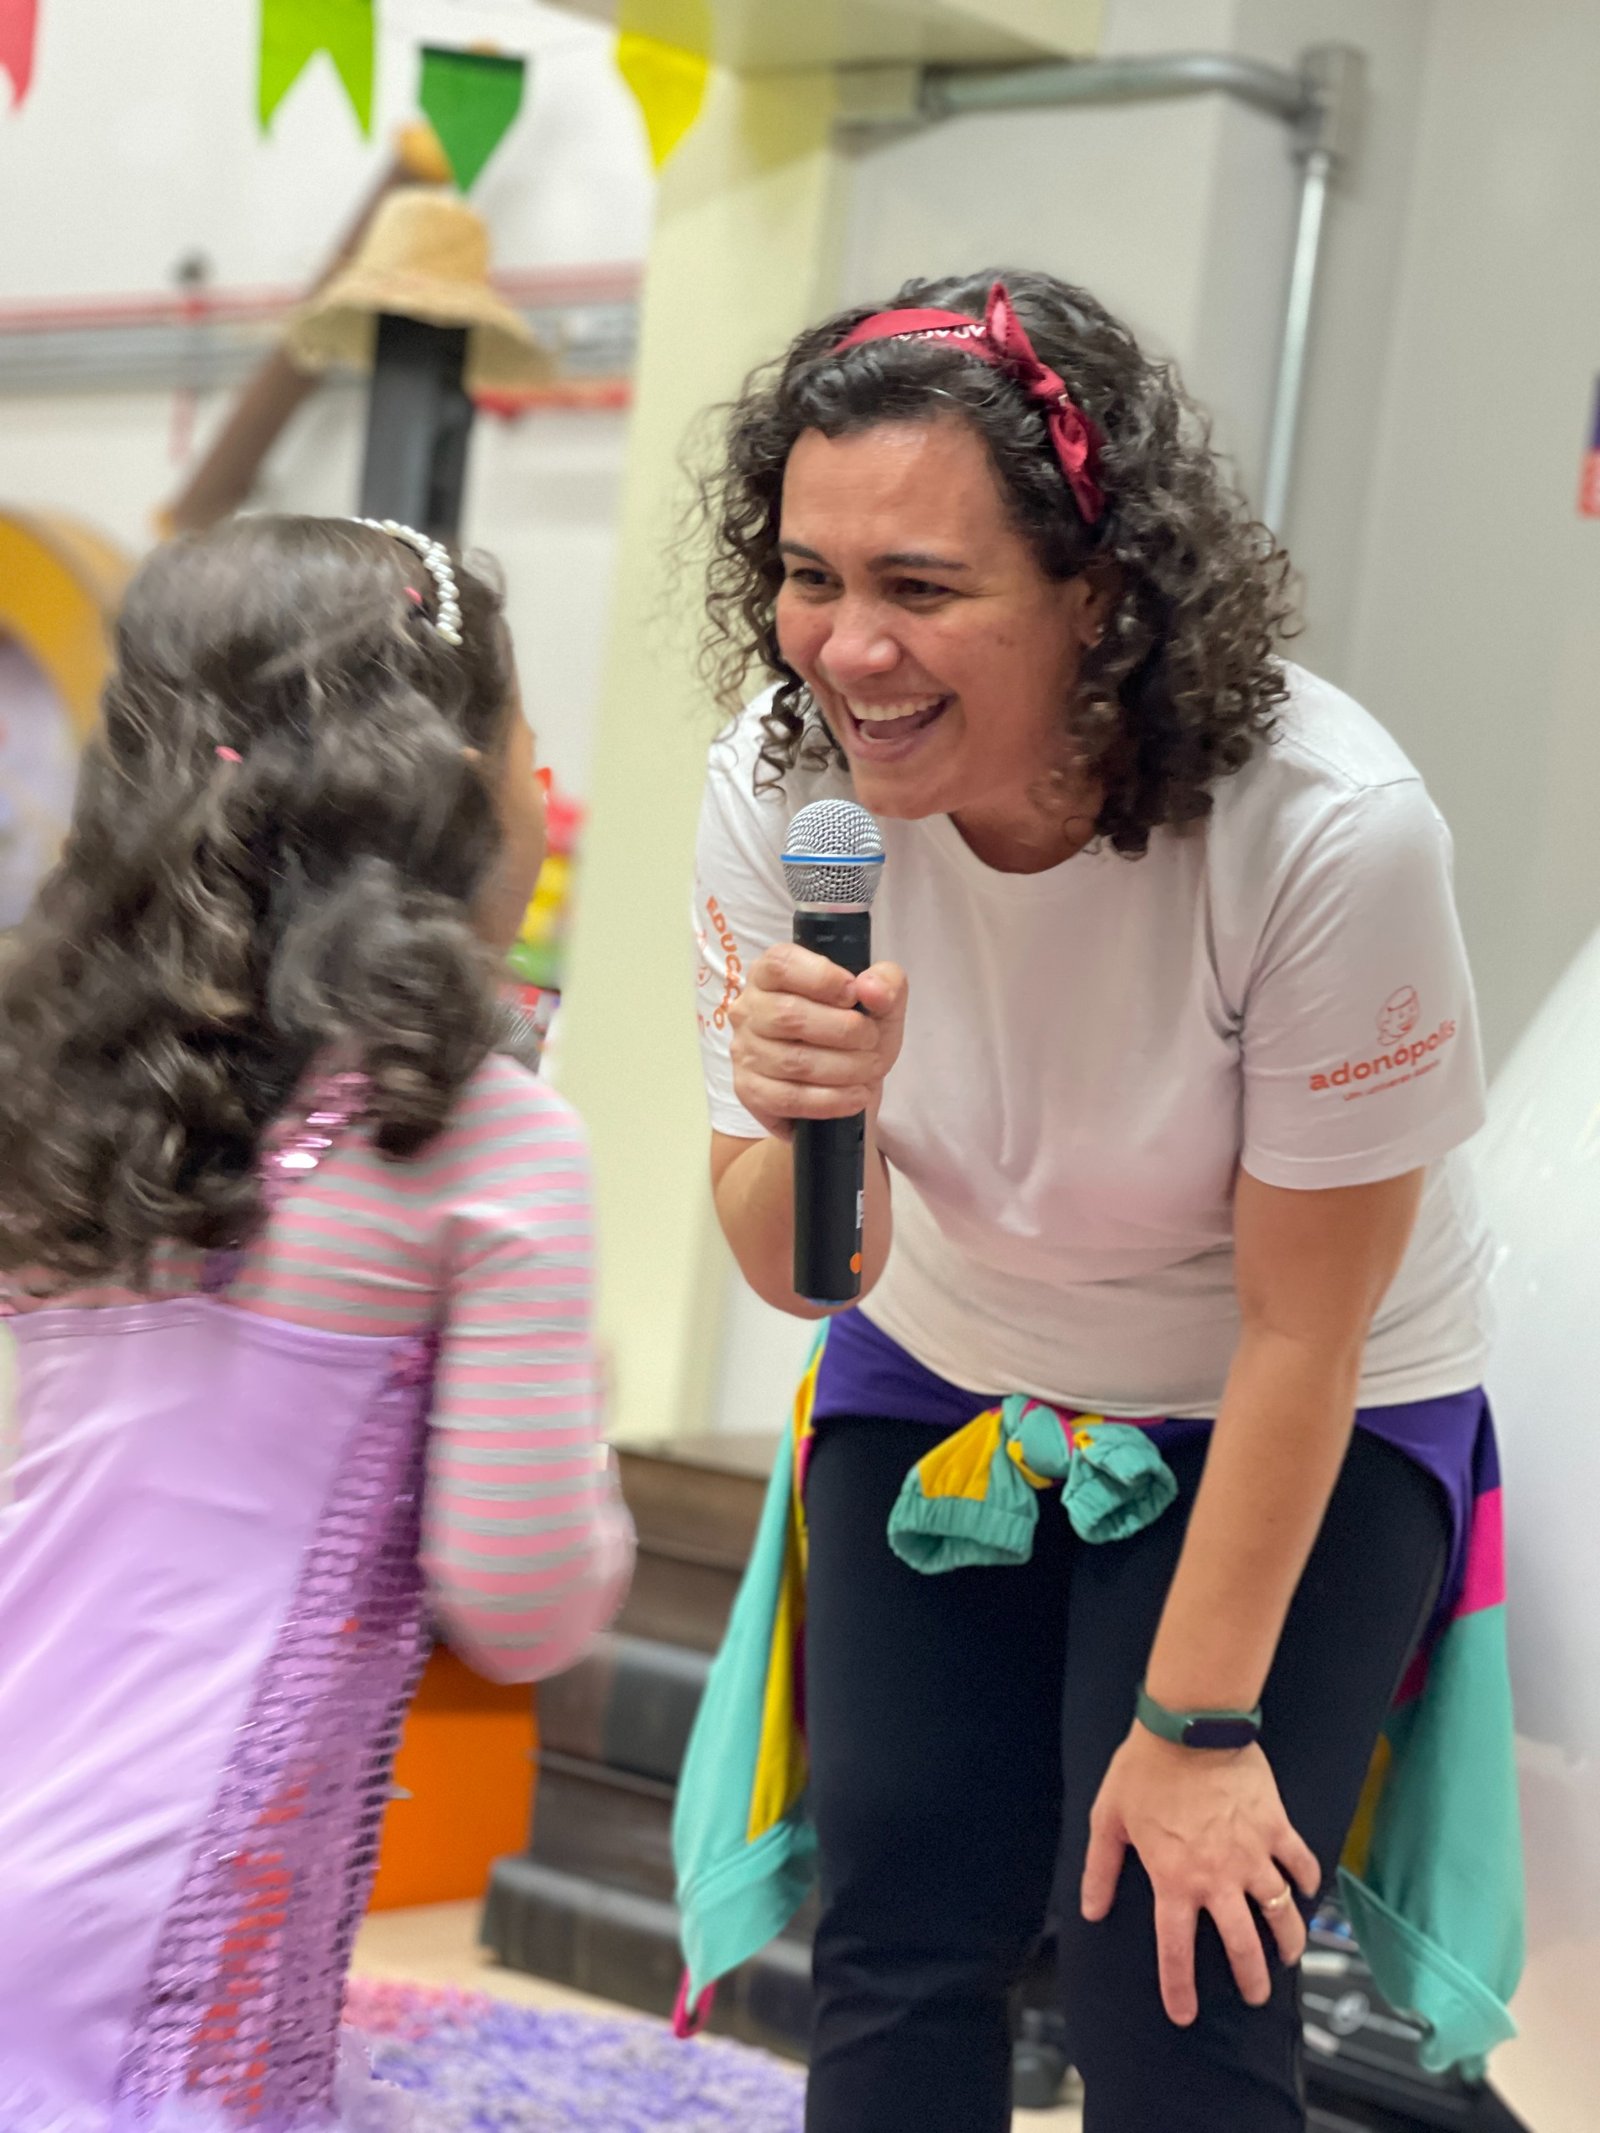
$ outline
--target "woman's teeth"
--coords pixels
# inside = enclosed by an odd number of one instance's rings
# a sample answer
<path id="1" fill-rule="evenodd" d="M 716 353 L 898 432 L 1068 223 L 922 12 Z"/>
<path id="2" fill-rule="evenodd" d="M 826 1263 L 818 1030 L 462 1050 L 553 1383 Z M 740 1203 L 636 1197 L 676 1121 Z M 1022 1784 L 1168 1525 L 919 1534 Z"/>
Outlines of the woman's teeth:
<path id="1" fill-rule="evenodd" d="M 925 698 L 892 703 L 868 704 L 846 699 L 849 710 L 858 723 L 864 724 L 895 721 L 915 716 L 932 708 L 941 698 Z"/>
<path id="2" fill-rule="evenodd" d="M 862 704 L 846 699 L 847 707 L 858 724 L 865 727 L 896 722 L 925 715 L 941 708 L 946 699 L 942 696 L 895 703 L 875 704 Z"/>

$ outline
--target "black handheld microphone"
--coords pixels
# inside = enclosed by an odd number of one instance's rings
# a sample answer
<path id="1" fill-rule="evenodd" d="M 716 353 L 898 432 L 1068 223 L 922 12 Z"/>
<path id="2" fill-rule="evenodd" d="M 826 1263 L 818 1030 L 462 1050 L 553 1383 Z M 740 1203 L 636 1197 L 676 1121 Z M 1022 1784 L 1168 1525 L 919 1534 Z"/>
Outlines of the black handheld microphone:
<path id="1" fill-rule="evenodd" d="M 853 802 L 828 800 L 802 807 L 791 822 L 782 865 L 795 906 L 793 940 L 858 975 L 871 963 L 870 907 L 882 874 L 885 853 L 879 828 L 868 812 Z M 860 1294 L 864 1205 L 865 1113 L 848 1118 L 794 1121 L 793 1139 L 795 1221 L 794 1289 L 807 1302 L 830 1305 L 849 1302 Z"/>

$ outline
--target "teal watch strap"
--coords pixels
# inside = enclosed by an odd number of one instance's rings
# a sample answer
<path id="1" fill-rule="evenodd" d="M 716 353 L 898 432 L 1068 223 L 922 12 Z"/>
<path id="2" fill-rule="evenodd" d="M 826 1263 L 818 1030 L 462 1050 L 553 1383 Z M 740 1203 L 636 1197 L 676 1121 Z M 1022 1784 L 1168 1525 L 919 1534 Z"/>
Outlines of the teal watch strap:
<path id="1" fill-rule="evenodd" d="M 1221 1750 L 1236 1749 L 1252 1745 L 1259 1737 L 1262 1719 L 1260 1705 L 1250 1712 L 1231 1710 L 1174 1711 L 1155 1701 L 1141 1682 L 1137 1693 L 1136 1716 L 1139 1723 L 1159 1738 L 1187 1748 Z"/>

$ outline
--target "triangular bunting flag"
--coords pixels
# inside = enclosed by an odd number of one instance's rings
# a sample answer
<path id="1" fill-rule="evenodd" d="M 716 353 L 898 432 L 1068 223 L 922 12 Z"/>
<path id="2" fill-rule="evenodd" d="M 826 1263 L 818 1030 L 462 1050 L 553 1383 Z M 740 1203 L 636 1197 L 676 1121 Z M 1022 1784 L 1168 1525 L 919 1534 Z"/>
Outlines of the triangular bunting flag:
<path id="1" fill-rule="evenodd" d="M 12 86 L 13 108 L 20 107 L 28 92 L 32 76 L 36 32 L 38 0 L 0 0 L 0 70 L 9 76 Z"/>
<path id="2" fill-rule="evenodd" d="M 436 133 L 460 191 L 469 191 L 518 115 L 524 96 L 526 64 L 522 58 L 482 52 L 424 47 L 419 106 Z"/>
<path id="3" fill-rule="evenodd" d="M 643 113 L 655 168 L 660 168 L 695 122 L 703 104 L 709 79 L 712 20 L 709 0 L 625 0 L 620 12 L 616 62 Z"/>
<path id="4" fill-rule="evenodd" d="M 261 0 L 261 35 L 258 104 L 260 124 L 265 130 L 282 100 L 316 52 L 326 51 L 346 89 L 363 134 L 371 134 L 375 43 L 374 0 Z"/>

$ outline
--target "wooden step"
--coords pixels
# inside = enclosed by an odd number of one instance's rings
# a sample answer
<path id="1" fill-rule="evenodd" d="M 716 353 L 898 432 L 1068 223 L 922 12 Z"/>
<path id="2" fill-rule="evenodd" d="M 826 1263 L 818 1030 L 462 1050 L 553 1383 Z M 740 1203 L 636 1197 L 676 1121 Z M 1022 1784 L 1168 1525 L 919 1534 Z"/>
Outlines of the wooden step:
<path id="1" fill-rule="evenodd" d="M 617 1619 L 616 1628 L 631 1636 L 679 1646 L 704 1654 L 714 1654 L 722 1644 L 743 1568 L 701 1561 L 688 1554 L 664 1554 L 658 1545 L 641 1544 L 627 1600 Z"/>
<path id="2" fill-rule="evenodd" d="M 483 1939 L 506 1964 L 660 2015 L 671 2013 L 681 1975 L 670 1834 L 675 1785 L 696 1711 L 758 1528 L 778 1437 L 716 1435 L 620 1449 L 621 1482 L 638 1530 L 639 1553 L 628 1603 L 612 1632 L 566 1674 L 541 1685 L 539 1779 L 528 1853 L 496 1862 L 484 1915 Z M 810 2010 L 809 1944 L 815 1913 L 811 1906 L 790 1932 L 721 1988 L 714 2027 L 792 2055 L 803 2055 Z"/>
<path id="3" fill-rule="evenodd" d="M 660 2017 L 671 2016 L 681 1975 L 677 1913 L 669 1902 L 560 1872 L 532 1858 L 514 1857 L 496 1862 L 480 1934 L 484 1944 L 503 1964 Z M 811 1993 L 809 1947 L 801 1940 L 784 1935 L 719 1986 L 710 2028 L 792 2057 L 803 2058 L 809 2033 Z"/>
<path id="4" fill-rule="evenodd" d="M 683 1551 L 702 1561 L 741 1569 L 750 1553 L 778 1441 L 776 1434 L 727 1434 L 672 1438 L 618 1448 L 622 1485 L 644 1547 Z"/>
<path id="5" fill-rule="evenodd" d="M 542 1748 L 529 1857 L 557 1871 L 670 1902 L 676 1889 L 670 1841 L 674 1785 Z"/>
<path id="6" fill-rule="evenodd" d="M 675 1783 L 709 1670 L 707 1654 L 649 1638 L 613 1633 L 603 1636 L 573 1668 L 541 1685 L 539 1696 L 539 1736 L 545 1749 L 643 1776 Z"/>
<path id="7" fill-rule="evenodd" d="M 674 1439 L 618 1449 L 622 1484 L 639 1533 L 639 1554 L 630 1595 L 616 1626 L 625 1634 L 710 1653 L 719 1647 L 758 1525 L 778 1438 L 774 1435 L 719 1434 Z"/>
<path id="8" fill-rule="evenodd" d="M 675 1787 L 547 1750 L 541 1754 L 541 1774 L 528 1857 L 558 1873 L 669 1902 L 674 1898 L 676 1884 L 670 1839 Z M 816 1923 L 817 1900 L 814 1892 L 791 1923 L 789 1934 L 809 1944 Z"/>

